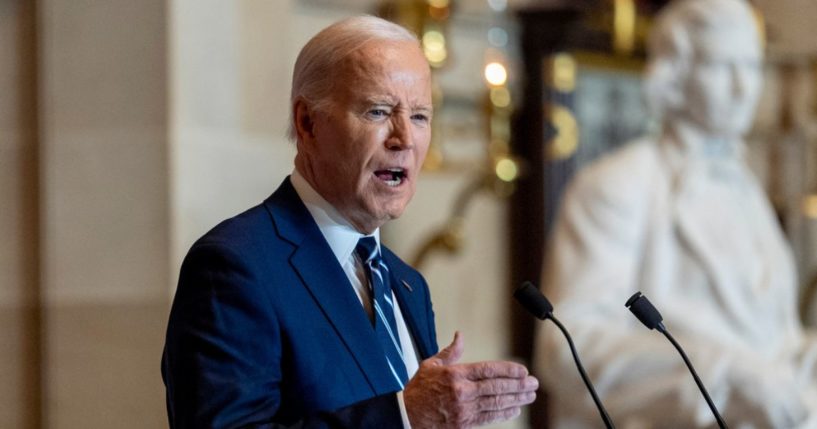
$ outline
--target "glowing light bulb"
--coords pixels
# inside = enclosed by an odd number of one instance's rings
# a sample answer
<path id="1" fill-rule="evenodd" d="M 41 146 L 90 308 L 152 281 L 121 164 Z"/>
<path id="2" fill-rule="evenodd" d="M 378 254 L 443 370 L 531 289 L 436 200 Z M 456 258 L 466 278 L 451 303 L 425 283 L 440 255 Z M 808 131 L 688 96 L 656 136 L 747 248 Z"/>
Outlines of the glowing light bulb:
<path id="1" fill-rule="evenodd" d="M 497 47 L 503 47 L 507 45 L 509 37 L 505 30 L 499 27 L 492 27 L 488 32 L 488 39 L 490 44 Z"/>
<path id="2" fill-rule="evenodd" d="M 495 170 L 496 176 L 502 180 L 506 182 L 512 182 L 517 178 L 518 174 L 518 167 L 516 163 L 512 160 L 508 158 L 503 158 L 496 163 Z"/>
<path id="3" fill-rule="evenodd" d="M 493 62 L 486 65 L 484 72 L 485 79 L 489 82 L 488 83 L 494 86 L 500 86 L 505 84 L 507 80 L 507 72 L 504 66 L 500 63 L 496 62 Z"/>
<path id="4" fill-rule="evenodd" d="M 490 100 L 496 107 L 504 108 L 509 106 L 511 102 L 511 95 L 507 88 L 502 87 L 498 88 L 492 88 L 489 94 Z"/>
<path id="5" fill-rule="evenodd" d="M 426 57 L 432 64 L 440 64 L 447 58 L 447 50 L 445 44 L 445 37 L 440 31 L 430 30 L 423 35 L 422 40 L 423 49 Z"/>

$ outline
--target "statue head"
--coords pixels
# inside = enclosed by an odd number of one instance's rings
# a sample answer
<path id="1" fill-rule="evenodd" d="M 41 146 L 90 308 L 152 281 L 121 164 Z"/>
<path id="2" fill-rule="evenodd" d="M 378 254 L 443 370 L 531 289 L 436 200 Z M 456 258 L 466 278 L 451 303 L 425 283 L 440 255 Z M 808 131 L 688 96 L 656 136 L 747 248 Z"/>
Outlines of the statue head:
<path id="1" fill-rule="evenodd" d="M 762 56 L 758 25 L 750 6 L 743 0 L 675 0 L 660 13 L 648 41 L 648 65 L 645 84 L 645 94 L 649 108 L 661 117 L 664 123 L 694 127 L 701 133 L 716 138 L 733 138 L 742 136 L 751 126 L 762 83 Z"/>

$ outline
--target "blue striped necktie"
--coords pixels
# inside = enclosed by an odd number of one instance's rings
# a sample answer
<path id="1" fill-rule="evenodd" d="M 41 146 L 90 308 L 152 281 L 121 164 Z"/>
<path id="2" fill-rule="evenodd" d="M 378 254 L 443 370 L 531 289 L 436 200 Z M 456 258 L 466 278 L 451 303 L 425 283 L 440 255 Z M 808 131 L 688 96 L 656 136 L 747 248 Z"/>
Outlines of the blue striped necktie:
<path id="1" fill-rule="evenodd" d="M 392 290 L 390 285 L 388 268 L 382 260 L 376 240 L 372 237 L 362 237 L 359 241 L 355 250 L 366 268 L 373 299 L 374 315 L 374 328 L 395 379 L 401 390 L 408 380 L 394 314 L 394 303 L 392 297 Z"/>

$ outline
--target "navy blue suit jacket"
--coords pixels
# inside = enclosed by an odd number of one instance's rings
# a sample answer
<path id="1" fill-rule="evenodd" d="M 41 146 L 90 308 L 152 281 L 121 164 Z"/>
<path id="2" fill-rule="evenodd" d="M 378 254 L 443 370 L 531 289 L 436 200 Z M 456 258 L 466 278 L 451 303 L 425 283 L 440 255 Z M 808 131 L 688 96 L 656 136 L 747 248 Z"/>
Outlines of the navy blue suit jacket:
<path id="1" fill-rule="evenodd" d="M 161 370 L 166 386 L 170 428 L 293 427 L 400 427 L 400 414 L 389 367 L 368 318 L 346 276 L 316 224 L 287 178 L 277 191 L 263 203 L 218 225 L 195 243 L 185 259 L 170 316 Z M 437 352 L 434 318 L 427 285 L 422 276 L 384 247 L 383 256 L 391 270 L 393 289 L 422 360 Z"/>

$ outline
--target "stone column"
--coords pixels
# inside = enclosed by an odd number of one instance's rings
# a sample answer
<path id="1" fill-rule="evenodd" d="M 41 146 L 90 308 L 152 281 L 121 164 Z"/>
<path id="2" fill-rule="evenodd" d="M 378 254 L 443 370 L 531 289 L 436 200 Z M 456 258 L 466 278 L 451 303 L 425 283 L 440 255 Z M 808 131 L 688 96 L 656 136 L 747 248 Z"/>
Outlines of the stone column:
<path id="1" fill-rule="evenodd" d="M 38 188 L 36 89 L 36 47 L 35 10 L 32 2 L 0 0 L 0 238 L 0 340 L 0 405 L 0 427 L 31 429 L 41 427 L 40 408 L 42 395 L 40 371 L 41 355 L 41 326 L 39 273 Z"/>
<path id="2" fill-rule="evenodd" d="M 85 0 L 43 0 L 38 3 L 38 102 L 40 150 L 40 241 L 44 343 L 45 428 L 127 428 L 166 427 L 163 386 L 158 372 L 168 306 L 169 262 L 167 71 L 167 6 L 163 0 L 113 0 L 101 2 Z"/>

